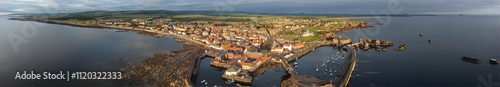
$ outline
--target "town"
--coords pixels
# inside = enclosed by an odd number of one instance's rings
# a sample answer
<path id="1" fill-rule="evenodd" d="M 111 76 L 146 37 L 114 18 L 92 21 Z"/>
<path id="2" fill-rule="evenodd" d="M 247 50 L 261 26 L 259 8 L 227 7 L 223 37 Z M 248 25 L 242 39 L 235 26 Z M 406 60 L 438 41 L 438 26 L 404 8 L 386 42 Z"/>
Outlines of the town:
<path id="1" fill-rule="evenodd" d="M 243 17 L 220 16 L 216 17 L 191 17 L 194 15 L 183 15 L 189 17 L 163 17 L 131 18 L 127 19 L 115 18 L 98 18 L 87 20 L 70 19 L 66 20 L 58 20 L 49 18 L 40 22 L 75 25 L 76 26 L 88 26 L 134 30 L 158 33 L 158 35 L 170 35 L 203 47 L 207 55 L 215 58 L 209 65 L 227 69 L 222 77 L 228 81 L 246 84 L 251 84 L 253 79 L 249 73 L 253 72 L 263 64 L 271 62 L 281 63 L 284 67 L 290 67 L 288 63 L 294 61 L 300 57 L 320 46 L 334 45 L 339 46 L 352 43 L 349 38 L 340 38 L 343 36 L 336 36 L 335 33 L 344 32 L 351 29 L 372 28 L 371 23 L 355 20 L 341 19 L 324 17 L 324 18 L 296 16 Z M 292 72 L 291 68 L 286 70 Z"/>

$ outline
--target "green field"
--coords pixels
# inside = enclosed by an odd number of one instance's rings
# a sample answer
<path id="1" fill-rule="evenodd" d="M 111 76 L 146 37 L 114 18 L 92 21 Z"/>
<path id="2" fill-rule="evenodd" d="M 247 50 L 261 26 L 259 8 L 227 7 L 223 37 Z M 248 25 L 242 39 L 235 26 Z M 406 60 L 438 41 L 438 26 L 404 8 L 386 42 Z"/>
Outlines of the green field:
<path id="1" fill-rule="evenodd" d="M 281 31 L 277 33 L 280 35 L 299 35 L 300 33 L 299 32 L 289 31 L 290 32 L 285 31 Z"/>
<path id="2" fill-rule="evenodd" d="M 173 17 L 211 17 L 213 16 L 209 16 L 197 14 L 192 14 L 190 15 L 176 15 Z"/>
<path id="3" fill-rule="evenodd" d="M 324 38 L 322 34 L 315 34 L 314 36 L 304 37 L 289 38 L 287 39 L 292 41 L 296 40 L 299 40 L 304 42 L 307 41 L 308 41 L 323 40 Z"/>

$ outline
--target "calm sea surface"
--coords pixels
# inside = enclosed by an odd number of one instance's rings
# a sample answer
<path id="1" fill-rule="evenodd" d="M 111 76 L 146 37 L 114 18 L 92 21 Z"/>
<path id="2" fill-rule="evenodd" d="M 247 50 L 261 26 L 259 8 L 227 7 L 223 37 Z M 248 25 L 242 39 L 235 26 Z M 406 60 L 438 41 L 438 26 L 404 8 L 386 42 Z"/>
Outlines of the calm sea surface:
<path id="1" fill-rule="evenodd" d="M 482 83 L 490 83 L 487 78 L 492 78 L 492 82 L 500 82 L 500 65 L 491 65 L 487 62 L 492 58 L 500 59 L 500 17 L 484 16 L 418 16 L 416 17 L 391 17 L 387 23 L 377 28 L 350 31 L 338 34 L 350 38 L 356 43 L 361 38 L 367 38 L 393 41 L 395 46 L 389 47 L 386 52 L 368 51 L 357 51 L 358 62 L 348 86 L 472 86 L 485 85 Z M 16 72 L 32 71 L 36 73 L 47 72 L 72 71 L 118 71 L 129 64 L 137 64 L 146 57 L 151 57 L 154 53 L 174 51 L 183 49 L 181 43 L 177 43 L 175 39 L 165 38 L 156 38 L 133 32 L 117 32 L 113 29 L 85 28 L 25 21 L 8 20 L 9 16 L 0 16 L 0 86 L 69 86 L 73 85 L 94 86 L 121 86 L 126 85 L 126 81 L 122 80 L 73 80 L 69 81 L 63 80 L 14 80 Z M 339 70 L 343 62 L 340 58 L 336 63 L 341 63 L 333 65 L 331 57 L 339 51 L 331 47 L 321 47 L 296 61 L 299 65 L 295 69 L 299 73 L 324 79 L 333 79 L 336 73 L 331 76 L 324 73 L 325 69 Z M 225 70 L 209 66 L 209 62 L 214 58 L 206 58 L 201 61 L 200 72 L 197 79 L 197 85 L 202 80 L 207 80 L 210 86 L 216 85 L 233 86 L 235 84 L 227 84 L 221 77 Z M 279 86 L 281 80 L 287 76 L 284 70 L 279 67 L 268 70 L 255 78 L 251 86 Z M 9 39 L 9 33 L 21 36 L 28 42 L 18 45 L 18 52 L 15 51 Z M 474 64 L 462 61 L 461 56 L 471 56 L 481 60 L 482 64 Z M 23 28 L 30 30 L 39 30 L 30 37 L 22 32 Z M 404 43 L 409 46 L 403 51 L 391 50 Z M 376 18 L 364 18 L 359 20 L 376 22 Z M 328 68 L 321 68 L 322 63 L 327 63 Z M 420 33 L 424 33 L 424 37 L 418 37 Z M 122 57 L 123 61 L 114 61 Z M 323 62 L 330 58 L 330 63 Z M 427 40 L 433 40 L 433 43 L 428 43 Z M 320 71 L 315 71 L 317 65 Z"/>

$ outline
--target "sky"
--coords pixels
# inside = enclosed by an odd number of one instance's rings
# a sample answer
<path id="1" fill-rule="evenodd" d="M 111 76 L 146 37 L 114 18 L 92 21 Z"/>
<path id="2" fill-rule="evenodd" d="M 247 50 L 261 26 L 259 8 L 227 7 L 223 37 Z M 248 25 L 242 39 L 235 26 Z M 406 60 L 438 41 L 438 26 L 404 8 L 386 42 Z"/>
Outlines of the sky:
<path id="1" fill-rule="evenodd" d="M 468 14 L 491 15 L 500 15 L 500 0 L 2 0 L 0 3 L 0 14 L 21 13 L 69 13 L 87 11 L 103 10 L 110 11 L 143 10 L 171 10 L 175 11 L 190 10 L 204 10 L 227 11 L 239 11 L 263 13 L 288 13 L 293 14 L 297 13 L 314 14 L 402 14 L 406 13 L 411 14 Z"/>

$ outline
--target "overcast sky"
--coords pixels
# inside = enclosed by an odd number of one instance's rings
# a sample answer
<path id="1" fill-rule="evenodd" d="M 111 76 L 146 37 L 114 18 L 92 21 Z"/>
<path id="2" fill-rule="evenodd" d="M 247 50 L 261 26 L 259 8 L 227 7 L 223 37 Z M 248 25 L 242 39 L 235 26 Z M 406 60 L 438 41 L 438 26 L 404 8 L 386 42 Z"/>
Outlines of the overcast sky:
<path id="1" fill-rule="evenodd" d="M 88 11 L 99 10 L 115 11 L 128 10 L 205 10 L 228 11 L 240 11 L 266 13 L 298 13 L 302 12 L 307 14 L 318 13 L 353 14 L 370 14 L 370 12 L 381 13 L 391 13 L 395 14 L 404 13 L 415 14 L 413 13 L 428 14 L 473 14 L 496 15 L 500 15 L 500 0 L 136 0 L 84 0 L 2 0 L 0 3 L 0 14 L 5 13 L 59 13 Z"/>

